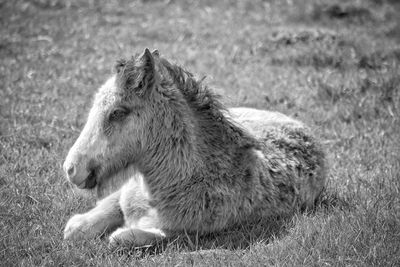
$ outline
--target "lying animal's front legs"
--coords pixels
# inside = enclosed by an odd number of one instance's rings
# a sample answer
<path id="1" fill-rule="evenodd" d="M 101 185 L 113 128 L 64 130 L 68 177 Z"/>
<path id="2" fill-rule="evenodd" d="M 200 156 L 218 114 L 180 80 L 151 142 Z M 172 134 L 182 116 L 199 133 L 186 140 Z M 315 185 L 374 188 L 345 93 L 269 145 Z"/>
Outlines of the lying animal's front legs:
<path id="1" fill-rule="evenodd" d="M 111 234 L 110 239 L 109 238 L 111 247 L 123 246 L 127 247 L 132 246 L 140 247 L 153 245 L 155 242 L 160 241 L 165 238 L 166 238 L 166 234 L 160 229 L 149 229 L 127 228 L 120 228 Z"/>
<path id="2" fill-rule="evenodd" d="M 98 236 L 111 229 L 113 229 L 123 224 L 123 215 L 119 204 L 120 192 L 121 191 L 117 191 L 99 202 L 96 207 L 86 213 L 74 215 L 68 222 L 64 230 L 64 239 L 69 239 L 92 238 Z"/>
<path id="3" fill-rule="evenodd" d="M 156 242 L 166 238 L 167 234 L 162 229 L 162 224 L 158 215 L 158 211 L 149 204 L 150 198 L 142 176 L 138 176 L 137 179 L 131 179 L 121 190 L 120 206 L 124 215 L 124 219 L 125 225 L 112 233 L 109 240 L 112 247 L 121 246 L 141 246 L 152 245 Z"/>

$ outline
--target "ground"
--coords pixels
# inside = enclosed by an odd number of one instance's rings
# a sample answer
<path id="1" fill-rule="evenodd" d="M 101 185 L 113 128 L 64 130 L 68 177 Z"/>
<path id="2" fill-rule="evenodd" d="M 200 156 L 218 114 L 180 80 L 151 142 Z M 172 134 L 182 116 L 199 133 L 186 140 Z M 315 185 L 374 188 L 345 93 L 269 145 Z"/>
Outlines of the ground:
<path id="1" fill-rule="evenodd" d="M 223 265 L 244 266 L 274 265 L 281 266 L 400 266 L 400 170 L 399 155 L 400 120 L 400 5 L 394 0 L 339 1 L 335 0 L 285 1 L 281 0 L 161 1 L 124 1 L 0 0 L 0 263 L 5 266 L 119 266 L 132 265 L 212 266 Z M 316 209 L 312 212 L 296 213 L 293 217 L 247 225 L 216 234 L 201 237 L 185 236 L 148 248 L 126 250 L 110 249 L 104 239 L 75 242 L 63 242 L 63 229 L 70 215 L 88 210 L 94 203 L 73 192 L 62 173 L 61 164 L 83 125 L 94 93 L 111 73 L 115 60 L 143 51 L 145 47 L 159 50 L 164 57 L 183 66 L 200 78 L 206 76 L 205 82 L 219 94 L 227 106 L 243 106 L 277 110 L 308 123 L 320 138 L 328 154 L 329 178 L 327 189 Z"/>

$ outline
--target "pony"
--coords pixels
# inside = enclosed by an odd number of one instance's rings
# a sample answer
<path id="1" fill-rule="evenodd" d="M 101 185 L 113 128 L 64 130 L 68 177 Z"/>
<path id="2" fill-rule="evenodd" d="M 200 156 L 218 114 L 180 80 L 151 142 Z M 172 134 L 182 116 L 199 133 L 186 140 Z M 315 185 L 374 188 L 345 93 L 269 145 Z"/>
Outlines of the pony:
<path id="1" fill-rule="evenodd" d="M 325 155 L 320 143 L 303 123 L 277 112 L 240 107 L 225 109 L 217 95 L 189 72 L 161 57 L 157 50 L 152 52 L 146 48 L 142 53 L 117 62 L 114 73 L 100 88 L 96 94 L 84 128 L 68 153 L 63 166 L 67 179 L 79 189 L 97 194 L 98 204 L 86 213 L 74 215 L 67 223 L 64 232 L 64 239 L 94 238 L 110 231 L 109 241 L 112 246 L 142 246 L 153 245 L 156 241 L 186 233 L 204 234 L 221 231 L 238 224 L 243 224 L 253 219 L 289 215 L 298 210 L 313 208 L 326 183 Z"/>

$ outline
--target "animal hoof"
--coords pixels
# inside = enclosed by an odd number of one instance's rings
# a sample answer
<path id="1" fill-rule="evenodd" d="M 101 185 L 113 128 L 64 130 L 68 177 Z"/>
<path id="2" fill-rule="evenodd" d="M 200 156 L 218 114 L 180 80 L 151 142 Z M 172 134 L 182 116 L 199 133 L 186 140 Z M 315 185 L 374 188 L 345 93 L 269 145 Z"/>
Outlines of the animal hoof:
<path id="1" fill-rule="evenodd" d="M 64 230 L 64 240 L 68 239 L 70 240 L 83 238 L 87 233 L 89 229 L 88 222 L 85 215 L 83 214 L 78 214 L 76 215 L 75 215 L 68 221 Z"/>

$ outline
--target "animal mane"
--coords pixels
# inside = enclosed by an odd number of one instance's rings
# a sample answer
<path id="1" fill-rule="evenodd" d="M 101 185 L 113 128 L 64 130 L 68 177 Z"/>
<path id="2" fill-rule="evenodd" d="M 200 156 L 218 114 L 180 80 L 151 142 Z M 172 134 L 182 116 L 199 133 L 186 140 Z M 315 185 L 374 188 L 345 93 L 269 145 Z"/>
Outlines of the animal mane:
<path id="1" fill-rule="evenodd" d="M 257 141 L 253 138 L 240 126 L 224 115 L 227 113 L 227 109 L 220 101 L 221 96 L 215 93 L 208 87 L 202 84 L 205 77 L 199 80 L 195 79 L 194 75 L 180 66 L 169 62 L 166 59 L 160 58 L 160 64 L 167 70 L 169 78 L 162 79 L 161 86 L 167 86 L 175 85 L 181 93 L 189 106 L 208 129 L 225 129 L 227 132 L 226 138 L 232 140 L 241 140 L 242 145 L 246 147 L 251 146 L 258 146 Z M 222 132 L 215 132 L 215 136 Z"/>
<path id="2" fill-rule="evenodd" d="M 176 86 L 180 91 L 182 95 L 190 107 L 200 114 L 208 113 L 210 115 L 222 117 L 222 111 L 227 111 L 223 104 L 219 101 L 220 95 L 213 93 L 207 86 L 203 86 L 202 82 L 205 78 L 198 80 L 195 79 L 193 74 L 176 64 L 172 64 L 165 59 L 160 57 L 158 62 L 161 66 L 160 72 L 167 71 L 167 77 L 161 77 L 160 86 L 166 88 L 170 88 Z M 117 82 L 121 88 L 130 87 L 134 80 L 138 78 L 138 76 L 135 64 L 136 59 L 139 55 L 137 54 L 129 60 L 122 59 L 117 61 L 115 67 L 117 74 Z"/>
<path id="3" fill-rule="evenodd" d="M 203 85 L 202 83 L 205 78 L 205 75 L 201 80 L 196 80 L 193 75 L 193 74 L 178 65 L 172 64 L 165 59 L 161 59 L 160 62 L 166 69 L 172 81 L 163 80 L 162 85 L 166 83 L 167 84 L 170 82 L 176 85 L 191 108 L 192 107 L 195 111 L 202 113 L 206 112 L 218 117 L 222 116 L 222 111 L 226 110 L 225 106 L 220 102 L 220 95 L 213 93 L 208 87 Z"/>

